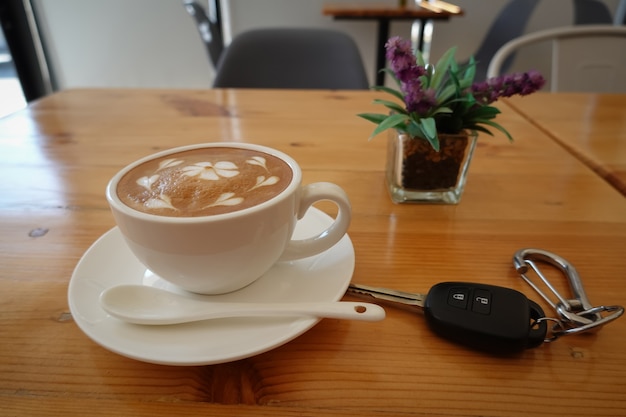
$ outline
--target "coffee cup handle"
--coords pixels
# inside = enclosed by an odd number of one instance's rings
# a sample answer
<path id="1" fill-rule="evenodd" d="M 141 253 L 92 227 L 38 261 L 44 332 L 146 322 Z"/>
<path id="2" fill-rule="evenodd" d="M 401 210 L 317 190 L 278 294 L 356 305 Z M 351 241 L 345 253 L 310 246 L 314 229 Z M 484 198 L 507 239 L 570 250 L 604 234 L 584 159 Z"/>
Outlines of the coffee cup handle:
<path id="1" fill-rule="evenodd" d="M 291 240 L 288 244 L 279 261 L 288 261 L 315 255 L 324 251 L 335 245 L 347 232 L 351 219 L 351 206 L 347 195 L 343 189 L 336 184 L 325 182 L 319 182 L 303 186 L 300 191 L 301 193 L 297 216 L 298 220 L 302 219 L 309 208 L 316 202 L 327 200 L 336 204 L 338 208 L 338 213 L 333 223 L 326 229 L 317 235 L 309 238 L 298 240 Z"/>

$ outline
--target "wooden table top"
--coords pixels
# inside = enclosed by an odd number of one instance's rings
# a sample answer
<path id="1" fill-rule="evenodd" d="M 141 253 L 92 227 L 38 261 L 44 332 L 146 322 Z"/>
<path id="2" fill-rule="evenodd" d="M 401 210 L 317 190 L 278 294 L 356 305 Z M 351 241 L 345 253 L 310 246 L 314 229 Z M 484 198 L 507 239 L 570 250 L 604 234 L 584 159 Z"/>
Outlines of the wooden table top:
<path id="1" fill-rule="evenodd" d="M 401 7 L 383 3 L 379 4 L 373 3 L 348 3 L 324 4 L 322 10 L 322 15 L 332 16 L 336 18 L 349 19 L 373 19 L 377 18 L 400 19 L 447 19 L 452 16 L 458 16 L 463 15 L 463 11 L 460 7 L 446 2 L 440 1 L 433 3 L 424 2 L 419 2 L 419 5 L 414 5 Z"/>
<path id="2" fill-rule="evenodd" d="M 518 100 L 509 101 L 517 110 L 535 123 L 547 134 L 591 168 L 626 196 L 626 100 L 622 94 L 591 95 L 571 93 L 553 94 L 537 94 Z"/>
<path id="3" fill-rule="evenodd" d="M 296 339 L 266 353 L 233 362 L 207 366 L 165 366 L 136 361 L 108 351 L 90 340 L 76 325 L 68 308 L 67 291 L 74 267 L 92 243 L 115 225 L 103 194 L 107 182 L 120 168 L 137 158 L 167 147 L 218 140 L 254 142 L 279 149 L 293 156 L 303 167 L 305 183 L 328 180 L 343 186 L 353 202 L 353 220 L 349 232 L 356 254 L 353 282 L 422 293 L 438 282 L 449 280 L 472 281 L 515 288 L 539 303 L 539 297 L 518 278 L 510 258 L 519 248 L 536 247 L 554 252 L 573 262 L 581 275 L 589 298 L 593 304 L 626 304 L 626 198 L 564 149 L 550 135 L 516 111 L 522 104 L 502 102 L 499 120 L 516 138 L 512 145 L 503 137 L 481 136 L 460 205 L 392 205 L 384 184 L 385 137 L 367 140 L 373 126 L 354 114 L 376 111 L 375 92 L 227 90 L 70 90 L 51 95 L 0 121 L 0 285 L 0 414 L 10 416 L 198 416 L 388 416 L 392 415 L 485 416 L 626 415 L 626 319 L 621 318 L 592 334 L 571 335 L 513 357 L 496 357 L 466 349 L 432 335 L 421 316 L 388 307 L 385 321 L 370 323 L 325 319 Z M 549 98 L 566 104 L 570 97 L 556 94 Z M 605 119 L 608 125 L 624 122 L 615 117 Z M 605 96 L 587 96 L 587 100 L 610 100 Z"/>

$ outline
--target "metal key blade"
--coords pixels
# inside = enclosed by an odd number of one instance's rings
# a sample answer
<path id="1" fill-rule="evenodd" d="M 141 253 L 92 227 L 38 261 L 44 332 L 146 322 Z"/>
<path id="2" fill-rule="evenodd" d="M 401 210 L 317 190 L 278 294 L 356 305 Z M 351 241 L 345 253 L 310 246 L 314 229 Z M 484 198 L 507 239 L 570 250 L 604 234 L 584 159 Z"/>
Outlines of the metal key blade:
<path id="1" fill-rule="evenodd" d="M 389 289 L 357 284 L 350 284 L 347 290 L 347 293 L 359 296 L 364 296 L 372 298 L 375 300 L 392 304 L 395 306 L 415 311 L 423 312 L 424 308 L 424 301 L 426 296 L 422 294 L 416 294 Z"/>
<path id="2" fill-rule="evenodd" d="M 542 344 L 546 336 L 547 326 L 545 316 L 540 306 L 530 300 L 523 294 L 512 289 L 490 285 L 465 282 L 443 282 L 437 284 L 430 289 L 427 295 L 409 293 L 388 289 L 356 284 L 349 285 L 347 293 L 362 296 L 366 296 L 376 301 L 389 303 L 396 307 L 402 307 L 413 312 L 423 311 L 426 321 L 433 332 L 442 337 L 474 349 L 499 354 L 513 354 Z"/>

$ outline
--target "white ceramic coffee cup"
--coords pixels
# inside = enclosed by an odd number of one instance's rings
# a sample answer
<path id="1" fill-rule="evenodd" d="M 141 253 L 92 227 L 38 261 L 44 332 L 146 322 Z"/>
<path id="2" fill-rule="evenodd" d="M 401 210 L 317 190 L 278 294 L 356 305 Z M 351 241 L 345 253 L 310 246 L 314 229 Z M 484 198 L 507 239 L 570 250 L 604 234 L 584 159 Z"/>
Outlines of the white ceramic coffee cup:
<path id="1" fill-rule="evenodd" d="M 276 262 L 293 260 L 318 254 L 334 246 L 346 234 L 351 218 L 351 208 L 349 200 L 343 189 L 332 183 L 324 182 L 302 185 L 302 170 L 291 157 L 279 151 L 259 145 L 239 143 L 207 143 L 171 149 L 148 156 L 132 163 L 121 170 L 110 181 L 106 190 L 106 196 L 117 224 L 133 254 L 154 274 L 188 291 L 205 294 L 218 294 L 238 290 L 255 281 L 270 269 Z M 288 164 L 292 171 L 292 179 L 287 188 L 269 200 L 252 207 L 228 213 L 196 217 L 171 217 L 145 213 L 131 208 L 123 203 L 117 195 L 117 185 L 121 178 L 133 168 L 147 161 L 171 154 L 206 147 L 221 147 L 250 149 L 276 156 Z M 301 240 L 291 240 L 298 219 L 302 219 L 311 205 L 322 200 L 333 201 L 338 207 L 338 215 L 332 224 L 324 231 L 313 237 Z"/>

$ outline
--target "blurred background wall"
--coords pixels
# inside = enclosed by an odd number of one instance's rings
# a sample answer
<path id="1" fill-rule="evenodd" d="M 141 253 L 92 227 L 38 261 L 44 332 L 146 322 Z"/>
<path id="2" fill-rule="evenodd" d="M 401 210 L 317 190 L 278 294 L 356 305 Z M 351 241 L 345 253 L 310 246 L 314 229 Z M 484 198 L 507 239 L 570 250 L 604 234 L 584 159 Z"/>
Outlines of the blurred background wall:
<path id="1" fill-rule="evenodd" d="M 59 88 L 91 86 L 106 87 L 163 87 L 204 88 L 212 86 L 213 71 L 193 21 L 184 8 L 181 0 L 36 0 L 37 10 L 40 14 Z M 222 0 L 227 38 L 247 29 L 270 26 L 298 26 L 334 28 L 350 33 L 359 46 L 370 80 L 374 79 L 376 23 L 372 21 L 355 21 L 335 20 L 320 13 L 327 0 Z M 475 53 L 492 22 L 509 0 L 457 0 L 452 2 L 464 8 L 465 15 L 448 21 L 435 23 L 431 55 L 434 60 L 450 46 L 457 45 L 459 58 L 466 58 Z M 552 27 L 573 24 L 573 2 L 566 0 L 545 0 L 540 2 L 528 23 L 527 32 Z M 392 34 L 409 37 L 412 23 L 399 21 L 392 24 Z M 538 67 L 545 58 L 529 56 L 520 65 Z M 617 6 L 618 0 L 603 0 L 612 12 Z M 380 4 L 385 0 L 359 0 Z M 355 3 L 353 0 L 342 0 L 347 3 Z"/>
<path id="2" fill-rule="evenodd" d="M 87 87 L 186 88 L 209 88 L 212 84 L 214 70 L 208 59 L 204 45 L 200 38 L 195 22 L 187 12 L 181 0 L 30 0 L 36 15 L 40 33 L 46 49 L 55 89 Z M 376 25 L 375 21 L 358 21 L 336 20 L 322 14 L 323 5 L 329 0 L 220 0 L 226 40 L 247 29 L 271 26 L 292 26 L 334 28 L 348 33 L 357 41 L 370 81 L 374 80 Z M 466 59 L 477 51 L 493 21 L 511 0 L 449 0 L 464 9 L 465 15 L 442 22 L 435 22 L 431 54 L 433 61 L 452 45 L 458 46 L 458 58 Z M 552 27 L 572 24 L 574 20 L 573 0 L 540 0 L 528 21 L 526 32 Z M 544 69 L 547 64 L 546 55 L 539 49 L 518 57 L 514 69 Z M 391 35 L 410 36 L 411 22 L 397 21 L 391 25 Z M 619 0 L 585 0 L 595 4 L 599 4 L 612 14 L 618 6 Z M 386 3 L 392 5 L 398 0 L 359 0 L 360 3 Z M 332 4 L 341 3 L 354 4 L 355 0 L 332 0 Z M 6 95 L 9 90 L 0 83 L 0 94 Z"/>

